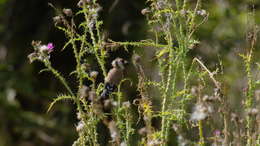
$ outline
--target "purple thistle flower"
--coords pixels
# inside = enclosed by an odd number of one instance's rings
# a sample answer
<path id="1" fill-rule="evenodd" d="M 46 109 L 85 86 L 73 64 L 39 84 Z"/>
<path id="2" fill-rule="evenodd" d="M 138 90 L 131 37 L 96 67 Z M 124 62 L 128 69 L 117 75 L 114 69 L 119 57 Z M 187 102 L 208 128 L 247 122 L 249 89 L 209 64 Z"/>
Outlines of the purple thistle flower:
<path id="1" fill-rule="evenodd" d="M 47 46 L 48 49 L 48 53 L 52 52 L 54 47 L 53 43 L 48 43 Z"/>
<path id="2" fill-rule="evenodd" d="M 219 130 L 215 130 L 214 133 L 215 136 L 220 136 L 221 135 L 221 131 Z"/>

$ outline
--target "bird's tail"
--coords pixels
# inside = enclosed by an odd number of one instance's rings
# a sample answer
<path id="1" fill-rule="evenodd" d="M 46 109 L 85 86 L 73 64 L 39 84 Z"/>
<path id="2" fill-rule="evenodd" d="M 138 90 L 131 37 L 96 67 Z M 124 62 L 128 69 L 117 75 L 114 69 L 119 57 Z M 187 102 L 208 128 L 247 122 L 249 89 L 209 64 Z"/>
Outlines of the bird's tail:
<path id="1" fill-rule="evenodd" d="M 116 89 L 116 86 L 109 83 L 105 83 L 105 87 L 101 95 L 101 99 L 104 99 L 102 100 L 107 99 L 108 99 L 109 95 Z"/>

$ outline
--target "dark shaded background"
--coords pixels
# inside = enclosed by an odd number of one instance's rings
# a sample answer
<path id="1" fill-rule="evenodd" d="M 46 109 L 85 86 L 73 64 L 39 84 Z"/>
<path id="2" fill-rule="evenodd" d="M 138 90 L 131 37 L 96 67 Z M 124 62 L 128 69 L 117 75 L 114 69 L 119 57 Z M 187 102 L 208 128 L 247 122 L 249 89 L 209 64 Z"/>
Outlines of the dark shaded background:
<path id="1" fill-rule="evenodd" d="M 59 8 L 72 8 L 74 12 L 79 9 L 76 7 L 77 1 L 64 0 L 60 1 L 32 0 L 0 0 L 0 146 L 19 145 L 19 146 L 50 145 L 60 146 L 70 145 L 77 137 L 75 130 L 76 119 L 73 105 L 69 103 L 63 103 L 57 104 L 51 112 L 47 114 L 46 112 L 48 105 L 56 94 L 64 91 L 63 87 L 48 73 L 38 74 L 39 70 L 44 66 L 40 63 L 29 64 L 27 56 L 31 51 L 30 44 L 31 40 L 42 40 L 43 43 L 52 42 L 55 44 L 55 50 L 51 57 L 54 67 L 62 72 L 66 75 L 72 70 L 75 64 L 72 54 L 69 49 L 62 52 L 60 51 L 65 41 L 63 33 L 55 29 L 51 19 L 55 15 L 54 10 L 48 6 L 48 1 Z M 248 27 L 247 18 L 247 5 L 249 1 L 239 0 L 212 0 L 204 3 L 203 8 L 210 13 L 208 21 L 202 25 L 196 34 L 196 38 L 202 42 L 196 49 L 191 51 L 191 57 L 198 56 L 212 69 L 216 67 L 219 59 L 218 54 L 223 62 L 225 75 L 222 79 L 226 82 L 234 109 L 240 109 L 236 99 L 241 98 L 243 94 L 245 75 L 242 70 L 241 58 L 238 57 L 238 53 L 246 47 L 246 32 Z M 120 0 L 115 4 L 115 0 L 99 0 L 102 7 L 101 17 L 104 21 L 104 29 L 108 34 L 109 38 L 118 41 L 127 41 L 141 40 L 146 38 L 146 28 L 145 17 L 140 14 L 140 10 L 145 7 L 145 0 Z M 117 51 L 110 55 L 108 62 L 117 56 L 120 56 L 127 59 L 131 58 L 132 51 L 127 52 L 123 51 Z M 256 23 L 260 23 L 259 10 L 260 2 L 256 0 L 255 4 L 256 14 Z M 257 46 L 255 57 L 258 60 L 259 55 Z M 73 79 L 69 82 L 73 85 Z"/>

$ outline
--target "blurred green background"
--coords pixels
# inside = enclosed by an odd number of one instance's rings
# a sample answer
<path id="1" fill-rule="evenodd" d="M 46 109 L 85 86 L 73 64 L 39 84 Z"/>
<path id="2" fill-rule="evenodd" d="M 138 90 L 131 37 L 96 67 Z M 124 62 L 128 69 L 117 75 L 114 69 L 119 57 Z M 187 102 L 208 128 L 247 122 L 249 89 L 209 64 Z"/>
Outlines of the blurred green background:
<path id="1" fill-rule="evenodd" d="M 64 89 L 54 77 L 49 73 L 38 73 L 44 66 L 40 63 L 30 64 L 26 56 L 32 51 L 30 44 L 32 40 L 41 40 L 45 43 L 50 42 L 54 43 L 56 49 L 51 57 L 54 67 L 59 70 L 67 76 L 75 64 L 72 54 L 69 49 L 61 52 L 60 49 L 66 40 L 63 33 L 54 28 L 52 18 L 55 14 L 54 10 L 48 6 L 48 1 L 59 8 L 71 8 L 74 12 L 78 10 L 76 5 L 78 1 L 64 0 L 57 1 L 53 0 L 47 1 L 45 0 L 0 0 L 0 146 L 42 146 L 49 145 L 62 146 L 71 145 L 77 137 L 75 130 L 76 117 L 73 105 L 65 102 L 57 104 L 52 112 L 46 113 L 48 105 L 57 93 L 62 93 Z M 201 58 L 210 69 L 218 68 L 219 59 L 223 61 L 225 77 L 221 78 L 225 83 L 227 87 L 231 103 L 235 110 L 240 106 L 238 99 L 242 98 L 246 78 L 243 69 L 242 60 L 237 54 L 247 47 L 246 36 L 247 29 L 249 28 L 248 18 L 248 4 L 251 1 L 243 0 L 212 0 L 210 1 L 203 1 L 202 7 L 209 13 L 209 17 L 206 23 L 202 24 L 194 36 L 201 41 L 200 45 L 191 51 L 191 57 L 197 56 Z M 140 12 L 145 6 L 145 0 L 99 0 L 102 7 L 101 17 L 104 21 L 104 29 L 110 38 L 117 41 L 127 41 L 141 40 L 146 38 L 146 27 L 145 17 Z M 260 0 L 254 0 L 255 12 L 256 23 L 260 24 Z M 130 59 L 133 51 L 125 52 L 118 51 L 113 53 L 110 58 L 119 56 Z M 259 62 L 259 43 L 257 43 L 255 58 Z M 69 81 L 73 86 L 73 78 Z M 196 2 L 193 0 L 189 0 L 189 2 Z"/>

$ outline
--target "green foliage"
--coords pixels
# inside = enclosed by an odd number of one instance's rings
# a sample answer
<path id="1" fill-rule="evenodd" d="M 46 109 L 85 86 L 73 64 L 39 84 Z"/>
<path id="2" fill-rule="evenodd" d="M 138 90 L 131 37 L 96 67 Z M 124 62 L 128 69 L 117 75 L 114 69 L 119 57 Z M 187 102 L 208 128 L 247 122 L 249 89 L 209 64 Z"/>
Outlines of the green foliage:
<path id="1" fill-rule="evenodd" d="M 0 5 L 1 5 L 7 2 L 9 0 L 0 0 Z"/>
<path id="2" fill-rule="evenodd" d="M 33 43 L 34 52 L 28 56 L 31 62 L 38 60 L 44 63 L 46 70 L 52 72 L 57 79 L 62 83 L 69 93 L 59 96 L 53 100 L 48 109 L 48 112 L 59 101 L 69 99 L 76 103 L 77 115 L 79 122 L 76 127 L 79 136 L 73 145 L 77 146 L 90 145 L 96 146 L 102 143 L 117 145 L 133 145 L 134 143 L 140 145 L 168 145 L 172 142 L 171 135 L 174 131 L 180 145 L 190 145 L 192 144 L 204 146 L 208 144 L 216 144 L 230 145 L 232 142 L 231 135 L 235 134 L 230 132 L 234 129 L 229 122 L 233 113 L 229 105 L 225 88 L 216 77 L 219 69 L 212 71 L 197 57 L 190 59 L 189 53 L 199 42 L 194 38 L 194 34 L 200 25 L 204 23 L 208 18 L 208 14 L 205 10 L 201 9 L 202 2 L 199 0 L 194 4 L 185 0 L 184 1 L 174 0 L 147 0 L 148 7 L 142 10 L 142 14 L 146 15 L 149 30 L 152 34 L 152 39 L 148 39 L 134 42 L 121 42 L 105 39 L 102 29 L 103 22 L 98 18 L 100 7 L 96 1 L 81 0 L 78 4 L 80 10 L 74 15 L 70 9 L 65 9 L 61 12 L 50 4 L 57 11 L 58 16 L 54 17 L 55 26 L 64 33 L 68 40 L 64 45 L 62 50 L 67 49 L 72 49 L 76 63 L 76 68 L 69 74 L 75 74 L 77 81 L 77 87 L 71 88 L 66 80 L 58 71 L 53 68 L 49 59 L 51 51 L 41 49 L 47 46 L 40 43 Z M 117 85 L 117 91 L 109 95 L 109 99 L 104 100 L 101 96 L 105 84 L 97 81 L 98 73 L 94 71 L 87 65 L 86 56 L 94 57 L 101 71 L 101 76 L 106 80 L 109 74 L 106 68 L 106 60 L 110 52 L 118 49 L 121 47 L 128 51 L 131 47 L 142 47 L 146 49 L 153 48 L 155 49 L 154 57 L 157 78 L 148 77 L 143 65 L 140 60 L 142 60 L 140 56 L 136 54 L 133 59 L 138 78 L 137 89 L 139 96 L 134 99 L 132 103 L 126 99 L 121 88 L 122 84 L 128 81 L 133 84 L 131 79 L 125 78 Z M 257 136 L 253 126 L 256 122 L 256 113 L 254 95 L 257 84 L 253 77 L 252 70 L 252 58 L 254 46 L 256 39 L 256 29 L 254 29 L 249 49 L 246 53 L 240 55 L 244 62 L 248 83 L 248 88 L 246 92 L 245 107 L 244 109 L 250 111 L 246 117 L 246 124 L 243 125 L 246 130 L 242 131 L 246 139 L 241 141 L 241 134 L 233 139 L 237 144 L 244 144 L 251 145 L 257 143 Z M 212 132 L 216 127 L 207 123 L 214 120 L 213 111 L 215 105 L 218 110 L 223 112 L 219 114 L 222 127 L 221 131 L 213 136 Z M 106 126 L 110 133 L 110 140 L 105 142 L 99 140 L 103 133 L 99 133 L 97 128 L 100 123 Z M 77 16 L 85 18 L 80 24 L 76 24 L 74 20 Z M 159 98 L 160 102 L 159 106 L 152 103 L 155 98 Z M 238 129 L 241 123 L 236 118 L 231 122 L 235 122 Z M 152 120 L 159 120 L 159 126 L 155 127 Z M 142 121 L 142 128 L 138 130 L 135 125 L 139 124 Z M 133 139 L 139 133 L 138 142 L 134 142 Z M 88 87 L 84 85 L 84 81 L 90 81 Z M 188 133 L 196 128 L 194 135 Z M 134 115 L 135 112 L 139 113 L 137 120 Z M 195 105 L 193 111 L 189 110 L 193 104 Z M 205 94 L 210 91 L 211 97 Z M 137 111 L 134 111 L 133 107 L 137 107 Z M 72 89 L 76 89 L 75 93 Z"/>

